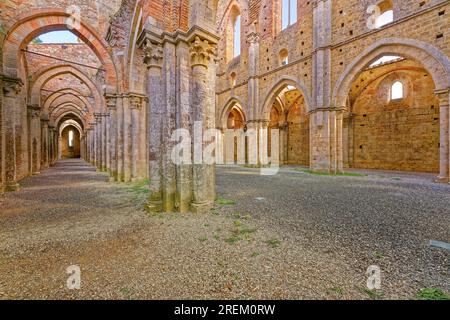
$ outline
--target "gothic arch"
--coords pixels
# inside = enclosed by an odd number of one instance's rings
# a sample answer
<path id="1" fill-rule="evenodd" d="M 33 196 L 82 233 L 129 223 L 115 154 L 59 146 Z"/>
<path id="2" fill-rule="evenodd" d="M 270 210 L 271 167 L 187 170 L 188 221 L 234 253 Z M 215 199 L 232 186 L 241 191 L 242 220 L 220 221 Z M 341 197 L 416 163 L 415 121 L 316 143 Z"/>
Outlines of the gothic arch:
<path id="1" fill-rule="evenodd" d="M 104 97 L 99 93 L 97 88 L 90 78 L 86 75 L 79 69 L 71 65 L 55 65 L 43 70 L 40 70 L 33 75 L 30 81 L 30 97 L 31 104 L 39 105 L 40 99 L 40 92 L 47 82 L 58 76 L 62 75 L 69 74 L 73 76 L 83 82 L 90 90 L 93 97 L 95 101 L 95 110 L 101 110 L 101 106 L 105 106 Z"/>
<path id="2" fill-rule="evenodd" d="M 226 125 L 228 117 L 233 107 L 237 107 L 237 109 L 242 116 L 242 120 L 243 118 L 245 122 L 247 119 L 245 111 L 247 109 L 245 105 L 239 97 L 235 96 L 234 96 L 230 98 L 222 109 L 219 116 L 219 123 L 222 129 L 227 127 Z"/>
<path id="3" fill-rule="evenodd" d="M 377 41 L 370 46 L 354 59 L 354 60 L 345 70 L 338 80 L 334 87 L 333 94 L 333 101 L 336 107 L 341 108 L 345 108 L 348 94 L 353 82 L 361 72 L 366 67 L 372 62 L 385 55 L 396 55 L 411 59 L 421 63 L 426 70 L 430 73 L 434 81 L 437 90 L 444 90 L 450 88 L 450 59 L 432 45 L 417 40 L 394 38 L 385 38 Z"/>
<path id="4" fill-rule="evenodd" d="M 285 87 L 289 85 L 293 86 L 301 92 L 304 97 L 307 111 L 311 111 L 311 100 L 309 95 L 308 90 L 304 83 L 295 77 L 287 76 L 282 76 L 272 87 L 269 91 L 264 100 L 263 106 L 261 112 L 261 119 L 266 119 L 266 120 L 270 119 L 270 114 L 271 108 L 275 100 L 278 95 Z"/>
<path id="5" fill-rule="evenodd" d="M 21 51 L 31 40 L 44 33 L 61 30 L 69 30 L 68 20 L 71 16 L 62 9 L 54 8 L 49 9 L 43 9 L 33 10 L 29 13 L 20 15 L 17 22 L 8 30 L 3 46 L 3 73 L 8 76 L 14 78 L 18 78 L 20 67 L 20 59 Z M 99 34 L 85 22 L 81 21 L 79 28 L 69 29 L 74 33 L 90 47 L 102 63 L 102 67 L 106 73 L 105 79 L 107 92 L 117 92 L 119 88 L 118 75 L 110 53 L 111 50 Z"/>

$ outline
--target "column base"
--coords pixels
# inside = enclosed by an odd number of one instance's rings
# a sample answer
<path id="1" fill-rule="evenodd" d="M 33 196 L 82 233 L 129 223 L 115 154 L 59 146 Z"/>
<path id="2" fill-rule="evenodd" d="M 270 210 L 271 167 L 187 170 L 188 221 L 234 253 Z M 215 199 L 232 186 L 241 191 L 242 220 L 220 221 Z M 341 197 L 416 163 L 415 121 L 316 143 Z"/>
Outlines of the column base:
<path id="1" fill-rule="evenodd" d="M 208 202 L 196 203 L 192 203 L 191 206 L 191 211 L 194 213 L 206 213 L 210 212 L 213 207 L 214 207 L 214 203 L 212 202 L 206 201 Z"/>
<path id="2" fill-rule="evenodd" d="M 4 192 L 14 192 L 19 190 L 20 189 L 20 185 L 17 183 L 6 183 L 4 186 Z"/>
<path id="3" fill-rule="evenodd" d="M 437 183 L 441 183 L 446 184 L 444 183 L 449 183 L 450 181 L 449 177 L 436 177 L 438 178 L 434 181 Z"/>
<path id="4" fill-rule="evenodd" d="M 34 176 L 35 175 L 39 175 L 40 174 L 39 170 L 38 172 L 33 172 L 32 175 Z"/>
<path id="5" fill-rule="evenodd" d="M 145 207 L 145 210 L 150 213 L 157 213 L 162 211 L 162 201 L 158 201 L 152 200 L 150 201 L 149 201 Z"/>

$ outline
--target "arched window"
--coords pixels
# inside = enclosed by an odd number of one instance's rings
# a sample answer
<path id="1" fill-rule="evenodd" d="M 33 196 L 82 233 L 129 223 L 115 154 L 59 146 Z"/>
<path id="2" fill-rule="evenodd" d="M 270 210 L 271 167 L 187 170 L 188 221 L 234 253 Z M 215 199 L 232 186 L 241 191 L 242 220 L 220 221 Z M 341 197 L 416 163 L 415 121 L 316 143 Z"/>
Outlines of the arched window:
<path id="1" fill-rule="evenodd" d="M 297 0 L 281 0 L 281 29 L 283 30 L 297 22 Z"/>
<path id="2" fill-rule="evenodd" d="M 399 100 L 404 98 L 404 86 L 402 82 L 398 81 L 394 83 L 391 88 L 391 100 Z"/>
<path id="3" fill-rule="evenodd" d="M 230 78 L 231 86 L 234 87 L 236 86 L 236 82 L 237 76 L 235 72 L 233 72 L 230 74 Z"/>
<path id="4" fill-rule="evenodd" d="M 283 66 L 288 64 L 289 62 L 288 56 L 288 52 L 287 49 L 282 49 L 279 54 L 280 58 L 281 65 L 283 65 Z"/>
<path id="5" fill-rule="evenodd" d="M 241 51 L 241 16 L 239 15 L 237 16 L 236 17 L 233 26 L 233 57 L 236 57 L 240 55 Z"/>
<path id="6" fill-rule="evenodd" d="M 392 0 L 386 0 L 381 2 L 377 5 L 380 11 L 378 17 L 376 18 L 375 25 L 376 28 L 380 28 L 394 21 L 394 17 L 393 4 Z"/>
<path id="7" fill-rule="evenodd" d="M 68 134 L 68 141 L 69 147 L 74 147 L 74 134 L 73 130 L 70 130 Z"/>

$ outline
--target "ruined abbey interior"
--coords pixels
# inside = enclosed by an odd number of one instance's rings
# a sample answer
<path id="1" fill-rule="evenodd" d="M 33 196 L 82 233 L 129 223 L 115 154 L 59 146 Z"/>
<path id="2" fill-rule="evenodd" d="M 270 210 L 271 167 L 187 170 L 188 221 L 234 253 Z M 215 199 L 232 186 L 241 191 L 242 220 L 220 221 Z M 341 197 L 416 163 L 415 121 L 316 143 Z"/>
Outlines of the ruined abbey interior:
<path id="1" fill-rule="evenodd" d="M 417 231 L 405 231 L 408 237 L 426 230 L 443 242 L 449 242 L 450 99 L 450 1 L 441 0 L 130 0 L 8 0 L 0 2 L 0 215 L 5 227 L 1 229 L 2 252 L 10 269 L 18 262 L 6 253 L 17 242 L 8 240 L 30 222 L 23 212 L 43 209 L 33 221 L 56 223 L 44 214 L 58 210 L 59 206 L 80 205 L 73 213 L 83 212 L 83 202 L 96 201 L 103 208 L 128 206 L 114 200 L 115 188 L 132 185 L 148 188 L 135 203 L 148 214 L 169 213 L 189 214 L 183 219 L 200 219 L 187 213 L 206 214 L 231 208 L 225 198 L 242 197 L 241 205 L 249 199 L 270 202 L 262 205 L 246 204 L 242 211 L 270 212 L 270 218 L 261 218 L 257 223 L 272 221 L 285 204 L 293 210 L 314 210 L 324 202 L 355 223 L 354 209 L 369 212 L 380 203 L 370 190 L 382 193 L 381 187 L 360 185 L 368 177 L 388 176 L 390 184 L 412 183 L 399 204 L 411 211 L 404 216 Z M 339 221 L 325 208 L 314 217 L 302 215 L 289 224 L 321 225 L 320 234 L 346 234 L 345 230 L 328 231 Z M 448 276 L 441 271 L 448 259 L 448 250 L 423 262 L 439 269 L 426 286 L 436 286 L 448 291 Z M 402 219 L 390 225 L 390 211 L 381 206 L 375 215 L 379 234 L 395 235 Z M 322 297 L 322 294 L 301 295 L 286 288 L 259 295 L 245 289 L 231 297 Z M 87 172 L 104 183 L 88 191 L 73 190 L 84 182 L 79 177 Z M 67 32 L 76 37 L 75 41 L 41 41 L 45 36 L 56 32 Z M 388 296 L 404 298 L 418 288 L 396 289 L 395 284 L 388 284 Z M 280 167 L 277 176 L 259 176 L 259 170 L 275 163 Z M 215 145 L 212 163 L 201 150 L 199 158 L 195 151 L 198 147 L 207 148 L 212 141 Z M 152 297 L 204 297 L 209 295 L 194 293 L 156 294 Z M 21 296 L 20 290 L 0 287 L 0 298 Z M 58 192 L 64 194 L 58 207 L 46 208 Z M 292 180 L 296 174 L 312 181 L 310 188 Z M 391 195 L 402 192 L 393 187 L 384 197 L 388 203 L 397 202 Z M 286 190 L 271 199 L 271 193 L 258 197 L 266 189 Z M 188 146 L 182 153 L 174 152 L 182 139 Z M 106 187 L 102 200 L 88 200 Z M 209 296 L 222 297 L 221 288 L 214 288 Z M 416 219 L 411 212 L 427 204 Z M 289 234 L 280 223 L 280 228 L 267 231 Z M 73 202 L 66 193 L 83 194 Z M 427 225 L 428 214 L 435 218 L 436 225 Z M 385 242 L 388 248 L 399 240 Z M 341 192 L 355 196 L 342 197 Z"/>

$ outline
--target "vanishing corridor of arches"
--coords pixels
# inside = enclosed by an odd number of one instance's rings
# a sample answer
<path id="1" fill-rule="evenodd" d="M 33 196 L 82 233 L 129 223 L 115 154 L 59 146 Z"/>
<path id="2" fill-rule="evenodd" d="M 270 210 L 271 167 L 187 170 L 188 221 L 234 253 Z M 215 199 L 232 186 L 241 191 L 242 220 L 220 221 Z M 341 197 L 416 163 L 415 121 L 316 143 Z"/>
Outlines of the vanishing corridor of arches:
<path id="1" fill-rule="evenodd" d="M 406 5 L 406 1 L 378 1 L 374 7 L 363 1 L 347 1 L 267 0 L 223 0 L 155 1 L 132 0 L 99 2 L 93 1 L 79 5 L 62 0 L 56 8 L 51 0 L 12 1 L 1 13 L 0 62 L 1 109 L 0 188 L 2 192 L 17 190 L 24 178 L 41 172 L 61 159 L 80 157 L 108 175 L 111 182 L 149 181 L 148 209 L 152 211 L 209 212 L 216 198 L 216 163 L 247 165 L 259 168 L 272 165 L 306 166 L 312 171 L 335 175 L 350 169 L 378 169 L 433 173 L 440 182 L 449 183 L 450 160 L 449 107 L 450 74 L 449 1 L 431 1 L 418 8 Z M 194 154 L 209 147 L 213 140 L 216 144 L 215 152 Z M 189 135 L 183 152 L 179 152 L 183 135 Z M 422 23 L 423 32 L 419 32 L 416 20 Z"/>

